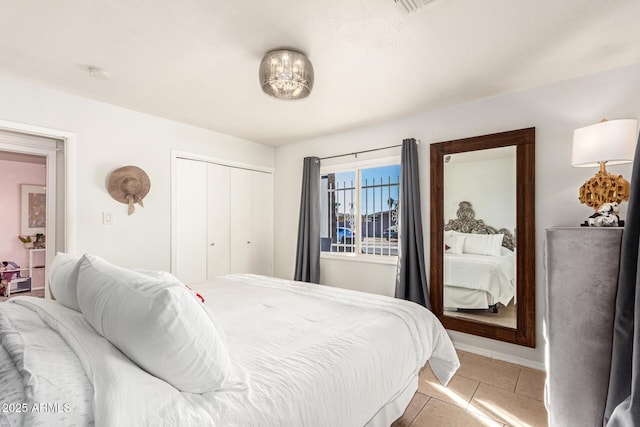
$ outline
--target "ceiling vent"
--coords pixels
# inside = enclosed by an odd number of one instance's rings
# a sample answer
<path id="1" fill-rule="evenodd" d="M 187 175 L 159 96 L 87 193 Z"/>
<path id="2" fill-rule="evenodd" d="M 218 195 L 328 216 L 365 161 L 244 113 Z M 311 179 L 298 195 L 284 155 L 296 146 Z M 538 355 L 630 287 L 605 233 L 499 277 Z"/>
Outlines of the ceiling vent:
<path id="1" fill-rule="evenodd" d="M 404 11 L 408 13 L 411 13 L 415 12 L 419 9 L 434 1 L 435 0 L 394 0 L 397 5 Z"/>

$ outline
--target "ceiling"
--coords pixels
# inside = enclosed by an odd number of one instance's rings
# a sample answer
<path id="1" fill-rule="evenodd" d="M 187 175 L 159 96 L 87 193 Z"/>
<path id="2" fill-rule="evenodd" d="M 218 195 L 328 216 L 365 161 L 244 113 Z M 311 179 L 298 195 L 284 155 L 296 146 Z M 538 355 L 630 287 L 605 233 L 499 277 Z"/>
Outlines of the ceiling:
<path id="1" fill-rule="evenodd" d="M 435 0 L 411 15 L 405 12 L 391 0 L 178 0 L 55 0 L 0 0 L 0 72 L 67 92 L 274 146 L 331 133 L 640 62 L 640 32 L 637 28 L 640 9 L 639 0 Z M 315 67 L 316 81 L 312 94 L 302 101 L 282 101 L 264 95 L 258 84 L 258 69 L 263 53 L 283 46 L 305 51 Z M 110 80 L 95 80 L 86 70 L 91 65 L 109 71 Z"/>

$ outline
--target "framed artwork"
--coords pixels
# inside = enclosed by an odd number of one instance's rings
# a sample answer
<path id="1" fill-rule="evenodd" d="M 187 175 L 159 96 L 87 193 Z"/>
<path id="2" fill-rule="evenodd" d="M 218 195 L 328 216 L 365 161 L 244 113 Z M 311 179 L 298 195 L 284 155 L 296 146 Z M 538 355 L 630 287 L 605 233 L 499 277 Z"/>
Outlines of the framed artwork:
<path id="1" fill-rule="evenodd" d="M 33 185 L 21 184 L 21 235 L 25 235 L 32 236 L 38 233 L 45 233 L 46 221 L 46 191 L 44 185 Z"/>

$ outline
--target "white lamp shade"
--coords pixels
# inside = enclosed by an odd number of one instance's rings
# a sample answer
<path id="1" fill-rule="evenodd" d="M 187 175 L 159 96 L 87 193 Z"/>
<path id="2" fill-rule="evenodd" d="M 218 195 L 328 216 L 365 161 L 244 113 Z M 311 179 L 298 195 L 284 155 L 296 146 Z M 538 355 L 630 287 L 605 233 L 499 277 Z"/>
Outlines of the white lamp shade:
<path id="1" fill-rule="evenodd" d="M 620 119 L 606 121 L 574 130 L 572 160 L 572 167 L 593 167 L 598 166 L 600 162 L 605 162 L 608 166 L 633 162 L 637 140 L 637 119 Z"/>

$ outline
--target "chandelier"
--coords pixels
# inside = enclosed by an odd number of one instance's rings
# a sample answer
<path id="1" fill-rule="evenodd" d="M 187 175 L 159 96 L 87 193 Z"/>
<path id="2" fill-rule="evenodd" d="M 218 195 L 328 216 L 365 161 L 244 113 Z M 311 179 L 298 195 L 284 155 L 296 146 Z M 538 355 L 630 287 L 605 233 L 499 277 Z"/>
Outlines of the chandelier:
<path id="1" fill-rule="evenodd" d="M 290 50 L 275 50 L 267 53 L 261 61 L 259 72 L 260 83 L 263 91 L 269 95 L 279 99 L 292 100 L 304 98 L 308 96 L 312 90 L 314 79 L 314 73 L 312 64 L 304 54 Z"/>

